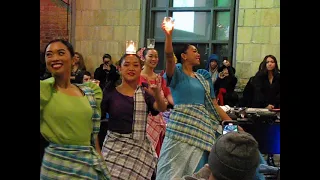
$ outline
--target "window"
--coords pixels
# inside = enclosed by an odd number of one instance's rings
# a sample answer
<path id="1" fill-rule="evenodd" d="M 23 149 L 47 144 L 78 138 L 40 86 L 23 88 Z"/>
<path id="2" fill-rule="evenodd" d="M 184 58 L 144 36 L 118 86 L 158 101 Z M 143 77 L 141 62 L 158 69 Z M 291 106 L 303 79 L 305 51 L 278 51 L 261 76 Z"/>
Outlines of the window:
<path id="1" fill-rule="evenodd" d="M 173 43 L 174 49 L 179 48 L 180 44 L 189 43 L 195 45 L 198 49 L 201 56 L 201 64 L 198 68 L 205 68 L 205 65 L 209 56 L 214 53 L 218 55 L 221 59 L 225 56 L 232 60 L 232 51 L 234 27 L 235 1 L 233 0 L 146 0 L 146 19 L 144 36 L 144 40 L 143 44 L 146 44 L 146 38 L 156 38 L 156 44 L 155 48 L 158 49 L 160 61 L 156 70 L 162 70 L 165 68 L 164 55 L 164 34 L 160 27 L 164 17 L 169 16 L 175 18 L 175 29 L 173 33 Z"/>

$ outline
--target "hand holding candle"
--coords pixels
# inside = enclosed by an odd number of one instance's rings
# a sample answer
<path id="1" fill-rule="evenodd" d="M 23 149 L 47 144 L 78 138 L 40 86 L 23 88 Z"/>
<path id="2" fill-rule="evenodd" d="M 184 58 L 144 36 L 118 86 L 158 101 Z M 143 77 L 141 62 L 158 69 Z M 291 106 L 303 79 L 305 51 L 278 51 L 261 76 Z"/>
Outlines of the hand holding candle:
<path id="1" fill-rule="evenodd" d="M 174 27 L 174 19 L 171 17 L 164 17 L 163 24 L 163 29 L 166 33 L 171 34 Z"/>

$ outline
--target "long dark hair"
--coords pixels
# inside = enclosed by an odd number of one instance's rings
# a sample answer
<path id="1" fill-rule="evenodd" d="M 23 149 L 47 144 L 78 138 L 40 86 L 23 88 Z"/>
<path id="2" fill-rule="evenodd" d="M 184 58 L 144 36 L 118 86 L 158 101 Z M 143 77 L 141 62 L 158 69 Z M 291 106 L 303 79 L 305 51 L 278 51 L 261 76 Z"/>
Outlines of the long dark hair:
<path id="1" fill-rule="evenodd" d="M 144 58 L 145 58 L 149 50 L 157 50 L 153 48 L 148 48 L 144 49 L 144 50 L 142 54 Z"/>
<path id="2" fill-rule="evenodd" d="M 265 74 L 268 72 L 266 65 L 267 64 L 267 60 L 268 58 L 272 58 L 274 60 L 275 64 L 275 68 L 273 70 L 273 74 L 280 73 L 280 69 L 279 69 L 276 57 L 272 55 L 267 55 L 267 57 L 266 55 L 260 65 L 260 69 L 261 68 L 259 72 Z"/>
<path id="3" fill-rule="evenodd" d="M 177 59 L 177 63 L 183 63 L 181 55 L 183 52 L 185 54 L 187 51 L 190 45 L 191 47 L 191 44 L 190 44 L 184 44 L 181 49 L 180 47 L 175 53 Z"/>
<path id="4" fill-rule="evenodd" d="M 121 66 L 122 63 L 127 56 L 132 55 L 133 55 L 138 58 L 139 61 L 142 68 L 142 62 L 140 58 L 137 54 L 124 54 L 120 59 L 118 62 L 118 66 Z"/>
<path id="5" fill-rule="evenodd" d="M 65 40 L 61 39 L 55 39 L 51 41 L 45 46 L 44 51 L 44 55 L 46 52 L 46 50 L 49 45 L 56 42 L 60 42 L 64 44 L 67 48 L 70 53 L 72 59 L 74 57 L 75 53 L 74 49 L 71 43 Z"/>
<path id="6" fill-rule="evenodd" d="M 78 68 L 81 70 L 86 71 L 86 67 L 84 61 L 83 55 L 81 53 L 77 52 L 74 53 L 77 54 L 79 57 L 79 64 Z"/>

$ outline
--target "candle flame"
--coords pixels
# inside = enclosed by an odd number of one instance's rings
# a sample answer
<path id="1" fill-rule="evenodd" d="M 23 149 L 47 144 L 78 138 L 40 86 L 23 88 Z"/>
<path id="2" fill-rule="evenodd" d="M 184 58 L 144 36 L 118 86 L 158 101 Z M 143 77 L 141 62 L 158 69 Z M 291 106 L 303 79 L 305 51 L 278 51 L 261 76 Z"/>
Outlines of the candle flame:
<path id="1" fill-rule="evenodd" d="M 155 45 L 151 43 L 146 47 L 149 48 L 154 48 L 155 46 Z"/>
<path id="2" fill-rule="evenodd" d="M 169 30 L 170 30 L 174 27 L 173 26 L 172 22 L 165 22 L 165 27 Z"/>
<path id="3" fill-rule="evenodd" d="M 136 49 L 133 43 L 132 41 L 131 44 L 130 42 L 126 49 L 126 53 L 129 54 L 136 54 Z"/>
<path id="4" fill-rule="evenodd" d="M 174 20 L 170 17 L 165 17 L 163 21 L 165 25 L 165 27 L 167 30 L 171 30 L 173 28 L 174 24 Z"/>

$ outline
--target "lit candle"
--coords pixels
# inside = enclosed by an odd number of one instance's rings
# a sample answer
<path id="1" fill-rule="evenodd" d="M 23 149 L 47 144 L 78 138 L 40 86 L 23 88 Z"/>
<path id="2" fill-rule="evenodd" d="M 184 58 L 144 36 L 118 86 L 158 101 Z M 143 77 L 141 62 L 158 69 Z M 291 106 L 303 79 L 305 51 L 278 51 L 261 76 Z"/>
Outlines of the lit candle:
<path id="1" fill-rule="evenodd" d="M 134 47 L 131 43 L 127 48 L 127 51 L 130 52 L 134 51 L 135 48 Z"/>
<path id="2" fill-rule="evenodd" d="M 155 46 L 155 39 L 153 38 L 148 38 L 147 41 L 147 48 L 154 48 Z"/>
<path id="3" fill-rule="evenodd" d="M 150 44 L 146 47 L 149 48 L 154 48 L 154 45 L 152 44 Z"/>
<path id="4" fill-rule="evenodd" d="M 126 41 L 126 54 L 136 54 L 136 48 L 137 50 L 136 46 L 136 43 L 135 42 L 131 40 L 132 41 Z"/>
<path id="5" fill-rule="evenodd" d="M 165 25 L 165 26 L 167 30 L 171 30 L 173 28 L 174 24 L 174 19 L 171 17 L 164 17 L 163 23 L 164 21 Z"/>

